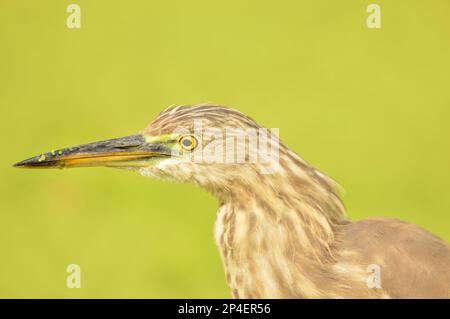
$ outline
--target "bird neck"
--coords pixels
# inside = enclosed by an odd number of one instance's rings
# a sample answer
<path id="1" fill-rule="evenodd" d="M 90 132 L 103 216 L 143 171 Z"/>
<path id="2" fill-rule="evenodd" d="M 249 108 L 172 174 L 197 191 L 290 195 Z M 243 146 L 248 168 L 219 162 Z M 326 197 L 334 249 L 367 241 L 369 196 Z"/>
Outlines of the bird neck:
<path id="1" fill-rule="evenodd" d="M 228 194 L 222 198 L 222 204 L 219 210 L 215 228 L 216 243 L 219 247 L 225 267 L 228 282 L 234 297 L 307 297 L 320 297 L 320 290 L 313 279 L 333 260 L 332 246 L 335 236 L 335 229 L 345 222 L 344 208 L 335 190 L 333 181 L 297 157 L 282 158 L 280 171 L 276 174 L 258 175 L 259 181 L 253 181 L 251 186 L 241 182 L 234 184 Z"/>

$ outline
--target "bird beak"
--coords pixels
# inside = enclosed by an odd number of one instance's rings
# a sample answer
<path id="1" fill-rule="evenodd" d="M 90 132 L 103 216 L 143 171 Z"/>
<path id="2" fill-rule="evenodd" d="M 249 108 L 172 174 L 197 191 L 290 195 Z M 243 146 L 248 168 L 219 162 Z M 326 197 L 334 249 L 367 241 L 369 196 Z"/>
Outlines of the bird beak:
<path id="1" fill-rule="evenodd" d="M 111 139 L 53 151 L 36 156 L 14 164 L 14 167 L 29 168 L 54 168 L 77 167 L 103 166 L 108 167 L 141 167 L 148 166 L 152 159 L 171 156 L 171 150 L 162 142 L 147 143 L 145 137 L 141 134 L 119 138 Z"/>

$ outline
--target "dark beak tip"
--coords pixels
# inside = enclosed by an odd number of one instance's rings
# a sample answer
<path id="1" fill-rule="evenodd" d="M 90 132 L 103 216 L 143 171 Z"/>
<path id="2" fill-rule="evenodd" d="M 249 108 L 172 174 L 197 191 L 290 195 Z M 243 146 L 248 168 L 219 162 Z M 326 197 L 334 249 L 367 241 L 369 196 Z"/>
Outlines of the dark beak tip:
<path id="1" fill-rule="evenodd" d="M 25 160 L 18 162 L 14 164 L 13 163 L 13 167 L 18 168 L 24 168 L 26 167 L 33 162 L 35 162 L 31 159 L 26 159 L 28 160 Z"/>
<path id="2" fill-rule="evenodd" d="M 13 163 L 13 167 L 18 168 L 30 168 L 48 166 L 49 164 L 48 162 L 44 160 L 40 160 L 40 156 L 36 156 L 25 160 L 23 160 L 14 164 Z"/>

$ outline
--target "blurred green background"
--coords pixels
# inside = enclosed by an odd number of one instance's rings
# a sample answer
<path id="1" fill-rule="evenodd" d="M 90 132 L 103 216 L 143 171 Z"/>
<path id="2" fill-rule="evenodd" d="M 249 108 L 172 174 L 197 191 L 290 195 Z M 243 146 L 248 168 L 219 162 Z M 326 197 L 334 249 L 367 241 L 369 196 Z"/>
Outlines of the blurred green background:
<path id="1" fill-rule="evenodd" d="M 306 159 L 336 179 L 346 191 L 343 197 L 352 220 L 374 216 L 392 216 L 415 223 L 450 241 L 450 124 L 450 26 L 448 1 L 376 1 L 382 8 L 382 28 L 377 30 L 366 28 L 367 1 L 153 1 L 22 1 L 2 0 L 0 6 L 0 100 L 2 124 L 0 130 L 2 153 L 0 161 L 0 297 L 151 297 L 229 298 L 219 255 L 214 244 L 212 231 L 217 202 L 211 195 L 193 186 L 152 180 L 131 172 L 102 168 L 37 171 L 13 169 L 12 163 L 51 149 L 140 132 L 164 108 L 173 104 L 217 103 L 232 106 L 248 114 L 265 126 L 280 128 L 280 138 Z M 81 289 L 67 289 L 66 284 L 66 266 L 72 263 L 81 265 Z M 68 29 L 66 8 L 71 2 L 81 6 L 81 29 Z"/>

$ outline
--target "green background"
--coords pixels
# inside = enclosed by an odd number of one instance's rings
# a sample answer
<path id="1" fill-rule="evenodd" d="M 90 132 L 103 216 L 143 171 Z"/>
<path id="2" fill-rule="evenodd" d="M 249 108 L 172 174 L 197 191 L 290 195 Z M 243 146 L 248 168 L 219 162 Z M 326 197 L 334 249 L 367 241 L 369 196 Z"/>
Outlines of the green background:
<path id="1" fill-rule="evenodd" d="M 0 297 L 161 297 L 229 297 L 219 256 L 213 241 L 212 231 L 217 202 L 211 195 L 193 186 L 153 180 L 125 171 L 102 168 L 63 170 L 21 170 L 10 167 L 15 162 L 48 150 L 140 132 L 163 108 L 173 104 L 217 103 L 235 107 L 267 127 L 280 128 L 281 139 L 310 162 L 336 179 L 346 191 L 343 195 L 350 217 L 357 220 L 373 216 L 392 216 L 418 224 L 450 241 L 450 149 L 449 145 L 450 127 L 450 26 L 448 1 L 377 1 L 382 10 L 382 28 L 377 30 L 366 27 L 368 1 L 143 1 L 22 1 L 2 0 L 0 6 L 0 102 L 1 109 L 0 210 Z M 72 263 L 81 265 L 82 289 L 67 289 L 66 284 L 66 266 Z M 81 5 L 81 29 L 68 29 L 66 8 L 71 2 Z"/>

